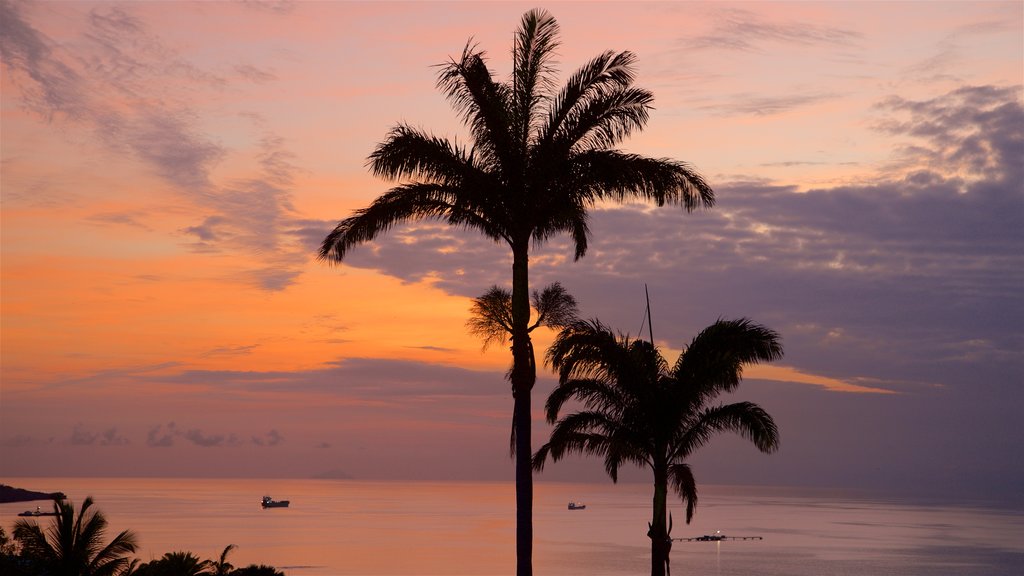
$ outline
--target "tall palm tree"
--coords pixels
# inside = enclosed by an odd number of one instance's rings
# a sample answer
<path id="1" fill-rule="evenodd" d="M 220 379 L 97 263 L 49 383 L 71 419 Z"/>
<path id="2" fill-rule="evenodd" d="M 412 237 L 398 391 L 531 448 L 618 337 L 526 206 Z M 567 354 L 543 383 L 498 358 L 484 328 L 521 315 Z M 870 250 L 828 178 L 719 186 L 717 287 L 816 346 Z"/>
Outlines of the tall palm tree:
<path id="1" fill-rule="evenodd" d="M 514 36 L 510 79 L 498 81 L 486 65 L 484 52 L 468 43 L 460 56 L 440 66 L 437 83 L 470 131 L 472 145 L 463 145 L 399 123 L 371 154 L 367 163 L 374 174 L 398 183 L 366 207 L 340 222 L 322 243 L 319 258 L 341 263 L 355 245 L 370 241 L 396 224 L 419 219 L 437 219 L 462 228 L 475 229 L 493 241 L 507 244 L 512 254 L 511 325 L 513 418 L 516 443 L 517 575 L 532 574 L 531 392 L 536 379 L 534 355 L 530 344 L 529 249 L 563 232 L 573 239 L 577 260 L 586 253 L 589 235 L 588 210 L 600 201 L 651 200 L 659 205 L 678 204 L 687 210 L 714 205 L 714 193 L 698 173 L 682 162 L 644 157 L 614 149 L 624 138 L 646 126 L 653 98 L 650 92 L 633 86 L 635 56 L 629 52 L 603 52 L 574 73 L 560 90 L 556 89 L 555 51 L 558 45 L 559 26 L 548 12 L 537 9 L 525 13 Z"/>
<path id="2" fill-rule="evenodd" d="M 102 512 L 89 510 L 93 504 L 92 498 L 88 497 L 83 501 L 76 518 L 73 504 L 67 501 L 55 501 L 54 508 L 56 515 L 52 524 L 44 531 L 33 521 L 21 519 L 15 523 L 13 534 L 22 547 L 22 553 L 39 565 L 42 572 L 48 576 L 118 576 L 129 567 L 129 555 L 136 550 L 136 536 L 129 530 L 122 531 L 108 543 L 104 545 L 104 534 L 108 523 Z"/>
<path id="3" fill-rule="evenodd" d="M 696 483 L 687 459 L 719 432 L 735 432 L 748 439 L 762 452 L 773 452 L 779 445 L 778 431 L 772 418 L 756 403 L 711 404 L 721 393 L 734 391 L 741 382 L 743 366 L 779 359 L 783 352 L 777 333 L 744 319 L 717 321 L 694 338 L 671 367 L 652 343 L 617 335 L 598 321 L 578 322 L 560 332 L 548 352 L 547 360 L 558 373 L 559 383 L 546 402 L 546 419 L 555 424 L 550 439 L 534 456 L 534 469 L 541 470 L 549 456 L 555 461 L 570 453 L 603 456 L 606 471 L 615 482 L 622 463 L 651 467 L 654 478 L 653 512 L 648 534 L 651 539 L 651 576 L 664 576 L 668 567 L 671 539 L 666 517 L 668 489 L 670 485 L 686 505 L 686 523 L 691 521 L 697 501 Z M 581 402 L 585 409 L 559 418 L 559 411 L 570 398 Z"/>

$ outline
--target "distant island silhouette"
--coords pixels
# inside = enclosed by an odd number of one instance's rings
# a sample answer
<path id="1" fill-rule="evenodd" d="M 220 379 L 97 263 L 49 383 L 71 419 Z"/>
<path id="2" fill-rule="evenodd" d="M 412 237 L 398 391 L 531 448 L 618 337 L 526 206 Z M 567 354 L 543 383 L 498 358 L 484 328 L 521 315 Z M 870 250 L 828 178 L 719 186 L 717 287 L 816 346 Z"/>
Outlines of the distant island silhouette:
<path id="1" fill-rule="evenodd" d="M 24 502 L 42 500 L 62 500 L 66 498 L 65 494 L 61 492 L 46 493 L 17 488 L 8 485 L 0 484 L 0 503 Z"/>

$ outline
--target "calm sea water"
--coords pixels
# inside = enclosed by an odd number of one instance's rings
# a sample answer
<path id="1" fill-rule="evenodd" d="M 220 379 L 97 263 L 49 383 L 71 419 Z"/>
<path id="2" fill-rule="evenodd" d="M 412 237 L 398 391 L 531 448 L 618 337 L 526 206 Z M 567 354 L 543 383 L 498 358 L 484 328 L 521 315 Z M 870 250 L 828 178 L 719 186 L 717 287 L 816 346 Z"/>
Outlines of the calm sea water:
<path id="1" fill-rule="evenodd" d="M 235 565 L 271 564 L 293 576 L 506 575 L 514 573 L 514 489 L 511 484 L 332 481 L 328 480 L 17 478 L 0 482 L 37 490 L 65 492 L 76 504 L 90 494 L 116 530 L 134 529 L 142 542 L 138 556 L 145 561 L 179 549 L 213 558 L 228 544 L 239 545 L 230 558 Z M 1024 574 L 1024 511 L 977 505 L 927 505 L 838 494 L 792 490 L 709 486 L 701 488 L 701 500 L 692 525 L 682 523 L 682 510 L 676 505 L 674 537 L 694 537 L 720 530 L 727 535 L 764 537 L 761 541 L 676 542 L 672 555 L 673 575 L 898 576 L 1010 576 Z M 539 576 L 620 576 L 649 574 L 649 545 L 645 534 L 650 514 L 651 487 L 644 485 L 537 483 L 535 499 L 535 573 Z M 9 533 L 18 513 L 44 502 L 0 504 L 0 522 Z M 292 501 L 288 509 L 261 510 L 258 502 L 264 494 Z M 585 501 L 586 510 L 567 511 L 569 500 Z"/>

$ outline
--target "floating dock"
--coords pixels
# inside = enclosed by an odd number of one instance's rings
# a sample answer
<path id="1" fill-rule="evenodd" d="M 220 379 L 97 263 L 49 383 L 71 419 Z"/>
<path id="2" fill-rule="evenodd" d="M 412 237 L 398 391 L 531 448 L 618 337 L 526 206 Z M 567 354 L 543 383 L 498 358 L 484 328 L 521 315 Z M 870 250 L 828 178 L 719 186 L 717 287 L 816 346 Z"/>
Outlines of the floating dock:
<path id="1" fill-rule="evenodd" d="M 688 538 L 673 538 L 672 541 L 695 542 L 708 542 L 731 541 L 764 540 L 762 536 L 726 536 L 717 534 L 715 535 L 706 535 L 698 537 Z"/>

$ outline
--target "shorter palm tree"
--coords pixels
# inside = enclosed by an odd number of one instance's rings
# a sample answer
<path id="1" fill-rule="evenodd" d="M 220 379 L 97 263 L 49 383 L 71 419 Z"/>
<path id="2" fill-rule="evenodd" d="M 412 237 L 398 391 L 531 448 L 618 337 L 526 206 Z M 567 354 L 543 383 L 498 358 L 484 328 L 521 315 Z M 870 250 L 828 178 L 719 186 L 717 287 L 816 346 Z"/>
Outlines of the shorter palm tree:
<path id="1" fill-rule="evenodd" d="M 652 543 L 652 576 L 663 576 L 667 569 L 671 547 L 670 526 L 666 517 L 668 487 L 672 487 L 686 505 L 686 522 L 690 523 L 697 501 L 696 481 L 686 459 L 719 432 L 735 432 L 752 441 L 757 448 L 765 453 L 777 450 L 779 439 L 775 421 L 759 406 L 750 402 L 710 405 L 720 394 L 737 389 L 745 365 L 776 360 L 783 355 L 778 334 L 764 327 L 742 319 L 720 320 L 700 332 L 671 367 L 652 343 L 617 335 L 598 321 L 576 322 L 560 332 L 548 352 L 547 361 L 559 374 L 559 383 L 546 402 L 547 421 L 555 424 L 549 441 L 533 456 L 534 469 L 542 470 L 548 457 L 555 461 L 570 453 L 603 456 L 606 471 L 615 482 L 622 463 L 651 467 L 654 477 L 653 516 L 648 533 Z M 586 409 L 558 418 L 563 405 L 572 398 L 581 402 Z"/>
<path id="2" fill-rule="evenodd" d="M 22 555 L 38 567 L 40 573 L 50 576 L 118 576 L 128 569 L 130 560 L 128 556 L 136 551 L 136 536 L 129 530 L 122 531 L 108 543 L 104 545 L 104 534 L 108 523 L 101 511 L 91 511 L 93 499 L 88 496 L 83 502 L 76 518 L 73 504 L 67 501 L 55 501 L 54 508 L 56 515 L 52 524 L 44 531 L 34 521 L 18 520 L 14 526 L 13 537 L 22 546 Z"/>
<path id="3" fill-rule="evenodd" d="M 485 350 L 492 344 L 506 344 L 513 334 L 512 295 L 510 291 L 494 285 L 485 294 L 474 299 L 471 309 L 471 316 L 467 323 L 469 331 L 483 340 L 483 346 Z M 533 324 L 528 324 L 527 333 L 531 333 L 539 327 L 561 330 L 577 320 L 577 303 L 574 297 L 557 281 L 539 291 L 534 291 L 531 298 Z M 528 344 L 527 357 L 531 371 L 535 372 L 535 356 L 531 340 Z M 515 418 L 513 420 L 510 444 L 510 452 L 515 455 L 516 437 Z M 513 394 L 517 393 L 513 385 Z M 509 375 L 511 380 L 511 369 Z"/>

